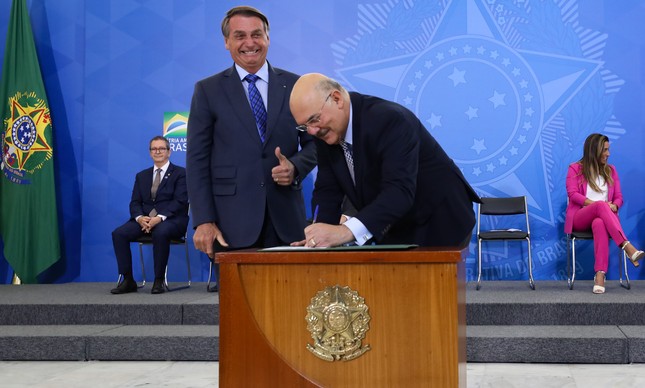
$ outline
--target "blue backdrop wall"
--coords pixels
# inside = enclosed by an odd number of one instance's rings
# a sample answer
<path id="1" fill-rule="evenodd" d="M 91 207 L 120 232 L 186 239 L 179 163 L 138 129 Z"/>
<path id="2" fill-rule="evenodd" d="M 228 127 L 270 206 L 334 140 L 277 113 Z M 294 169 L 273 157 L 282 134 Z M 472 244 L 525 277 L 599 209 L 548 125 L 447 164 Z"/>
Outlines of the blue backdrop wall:
<path id="1" fill-rule="evenodd" d="M 565 279 L 566 241 L 563 231 L 563 216 L 566 200 L 564 181 L 568 164 L 580 158 L 582 142 L 590 132 L 603 132 L 611 138 L 611 162 L 618 167 L 626 202 L 620 214 L 626 234 L 641 247 L 645 245 L 644 149 L 645 123 L 644 110 L 645 0 L 471 0 L 435 1 L 389 0 L 345 0 L 315 1 L 247 1 L 264 12 L 271 22 L 269 62 L 297 73 L 324 72 L 340 80 L 347 88 L 401 102 L 416 113 L 452 156 L 481 195 L 528 195 L 536 279 Z M 194 0 L 123 0 L 117 1 L 27 0 L 54 123 L 56 177 L 63 258 L 42 276 L 44 282 L 113 281 L 117 277 L 110 232 L 128 218 L 128 204 L 135 173 L 151 164 L 147 149 L 150 137 L 164 133 L 164 114 L 188 111 L 194 83 L 233 64 L 219 31 L 221 17 L 238 2 Z M 491 246 L 483 261 L 487 279 L 526 279 L 525 249 L 511 243 Z M 207 279 L 208 260 L 190 247 L 194 281 Z M 11 0 L 0 0 L 0 54 L 4 51 Z M 592 277 L 592 247 L 586 243 L 577 269 L 579 278 Z M 472 242 L 467 262 L 468 279 L 476 272 L 476 245 Z M 178 138 L 171 160 L 184 166 L 185 148 Z M 0 280 L 9 281 L 12 273 L 5 260 L 0 258 Z M 617 278 L 617 262 L 612 254 L 609 278 Z M 630 267 L 631 278 L 645 278 L 644 271 Z M 307 178 L 306 193 L 309 198 L 314 177 Z M 183 277 L 180 265 L 170 271 L 178 278 Z"/>

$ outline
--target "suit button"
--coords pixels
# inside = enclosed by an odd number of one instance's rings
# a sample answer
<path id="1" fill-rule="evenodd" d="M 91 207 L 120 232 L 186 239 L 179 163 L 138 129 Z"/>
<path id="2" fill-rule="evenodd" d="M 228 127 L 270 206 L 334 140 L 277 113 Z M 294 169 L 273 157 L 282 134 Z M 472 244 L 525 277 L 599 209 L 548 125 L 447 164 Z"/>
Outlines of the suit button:
<path id="1" fill-rule="evenodd" d="M 261 187 L 264 187 L 265 185 L 264 181 L 263 183 L 262 181 L 260 184 Z"/>

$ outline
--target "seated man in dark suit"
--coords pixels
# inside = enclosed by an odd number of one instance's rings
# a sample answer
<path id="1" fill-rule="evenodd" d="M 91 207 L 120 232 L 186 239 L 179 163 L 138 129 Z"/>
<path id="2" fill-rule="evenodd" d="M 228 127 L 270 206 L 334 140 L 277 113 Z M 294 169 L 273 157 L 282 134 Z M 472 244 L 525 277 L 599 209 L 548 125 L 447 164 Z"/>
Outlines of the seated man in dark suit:
<path id="1" fill-rule="evenodd" d="M 132 256 L 129 244 L 146 234 L 152 235 L 155 278 L 151 293 L 156 294 L 165 292 L 164 285 L 165 271 L 169 255 L 171 239 L 181 238 L 185 235 L 188 223 L 188 199 L 185 168 L 169 163 L 170 151 L 169 141 L 162 136 L 156 136 L 150 142 L 149 150 L 154 163 L 154 168 L 149 168 L 137 173 L 130 203 L 130 212 L 131 218 L 124 224 L 115 229 L 112 234 L 113 245 L 118 265 L 119 274 L 123 275 L 123 282 L 110 291 L 114 294 L 120 294 L 138 291 L 132 272 Z"/>

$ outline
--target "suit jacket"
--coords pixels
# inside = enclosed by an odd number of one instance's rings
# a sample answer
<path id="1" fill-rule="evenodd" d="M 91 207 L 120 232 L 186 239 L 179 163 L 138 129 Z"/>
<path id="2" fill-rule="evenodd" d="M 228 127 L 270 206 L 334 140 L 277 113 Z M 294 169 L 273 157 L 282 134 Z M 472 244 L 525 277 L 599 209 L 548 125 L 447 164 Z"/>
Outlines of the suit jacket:
<path id="1" fill-rule="evenodd" d="M 588 182 L 585 178 L 582 171 L 582 163 L 576 162 L 569 165 L 566 181 L 566 188 L 569 201 L 566 210 L 564 232 L 569 235 L 573 230 L 573 222 L 576 212 L 584 206 Z M 613 184 L 607 186 L 608 192 L 608 201 L 612 202 L 619 208 L 623 205 L 623 197 L 621 189 L 620 182 L 616 169 L 613 165 L 609 165 Z"/>
<path id="2" fill-rule="evenodd" d="M 153 180 L 154 168 L 152 167 L 139 172 L 136 176 L 131 198 L 130 207 L 130 215 L 132 220 L 141 215 L 148 215 L 153 208 L 157 210 L 158 214 L 168 217 L 164 222 L 169 222 L 177 224 L 184 232 L 187 228 L 188 222 L 188 198 L 186 180 L 186 170 L 182 167 L 170 163 L 168 169 L 162 179 L 156 193 L 156 198 L 153 200 L 151 196 L 151 189 Z"/>
<path id="3" fill-rule="evenodd" d="M 353 115 L 352 129 L 353 135 L 352 144 L 356 184 L 354 185 L 349 174 L 341 147 L 337 145 L 328 145 L 317 138 L 318 154 L 318 172 L 313 195 L 313 203 L 319 206 L 318 220 L 328 223 L 338 223 L 343 195 L 347 196 L 358 212 L 356 216 L 367 228 L 378 243 L 414 243 L 425 246 L 458 244 L 471 233 L 475 222 L 472 201 L 481 201 L 458 168 L 412 112 L 398 104 L 377 98 L 350 92 Z"/>
<path id="4" fill-rule="evenodd" d="M 286 242 L 303 240 L 306 217 L 300 182 L 316 164 L 315 146 L 310 135 L 295 130 L 296 123 L 289 110 L 289 96 L 298 75 L 269 66 L 267 129 L 266 139 L 263 144 L 259 136 L 254 116 L 235 66 L 196 83 L 191 105 L 188 127 L 187 159 L 188 187 L 194 227 L 204 223 L 215 222 L 232 248 L 247 247 L 256 242 L 260 234 L 267 208 L 278 237 Z M 279 164 L 273 152 L 278 145 L 282 153 L 294 164 L 298 174 L 298 182 L 288 187 L 276 185 L 271 178 L 271 169 Z"/>

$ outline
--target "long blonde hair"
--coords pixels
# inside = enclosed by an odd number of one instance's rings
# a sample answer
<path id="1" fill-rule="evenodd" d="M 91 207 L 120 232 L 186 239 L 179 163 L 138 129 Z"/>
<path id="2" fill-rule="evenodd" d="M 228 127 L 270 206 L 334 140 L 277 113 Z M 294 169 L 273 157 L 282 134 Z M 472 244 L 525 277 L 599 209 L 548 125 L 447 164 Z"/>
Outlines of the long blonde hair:
<path id="1" fill-rule="evenodd" d="M 582 173 L 586 180 L 593 190 L 599 192 L 601 191 L 597 184 L 597 179 L 600 175 L 608 185 L 612 185 L 613 181 L 611 175 L 611 169 L 607 163 L 603 164 L 600 162 L 600 158 L 603 152 L 605 143 L 609 142 L 608 136 L 596 133 L 593 133 L 587 137 L 584 144 L 583 155 L 579 162 L 582 166 Z"/>

